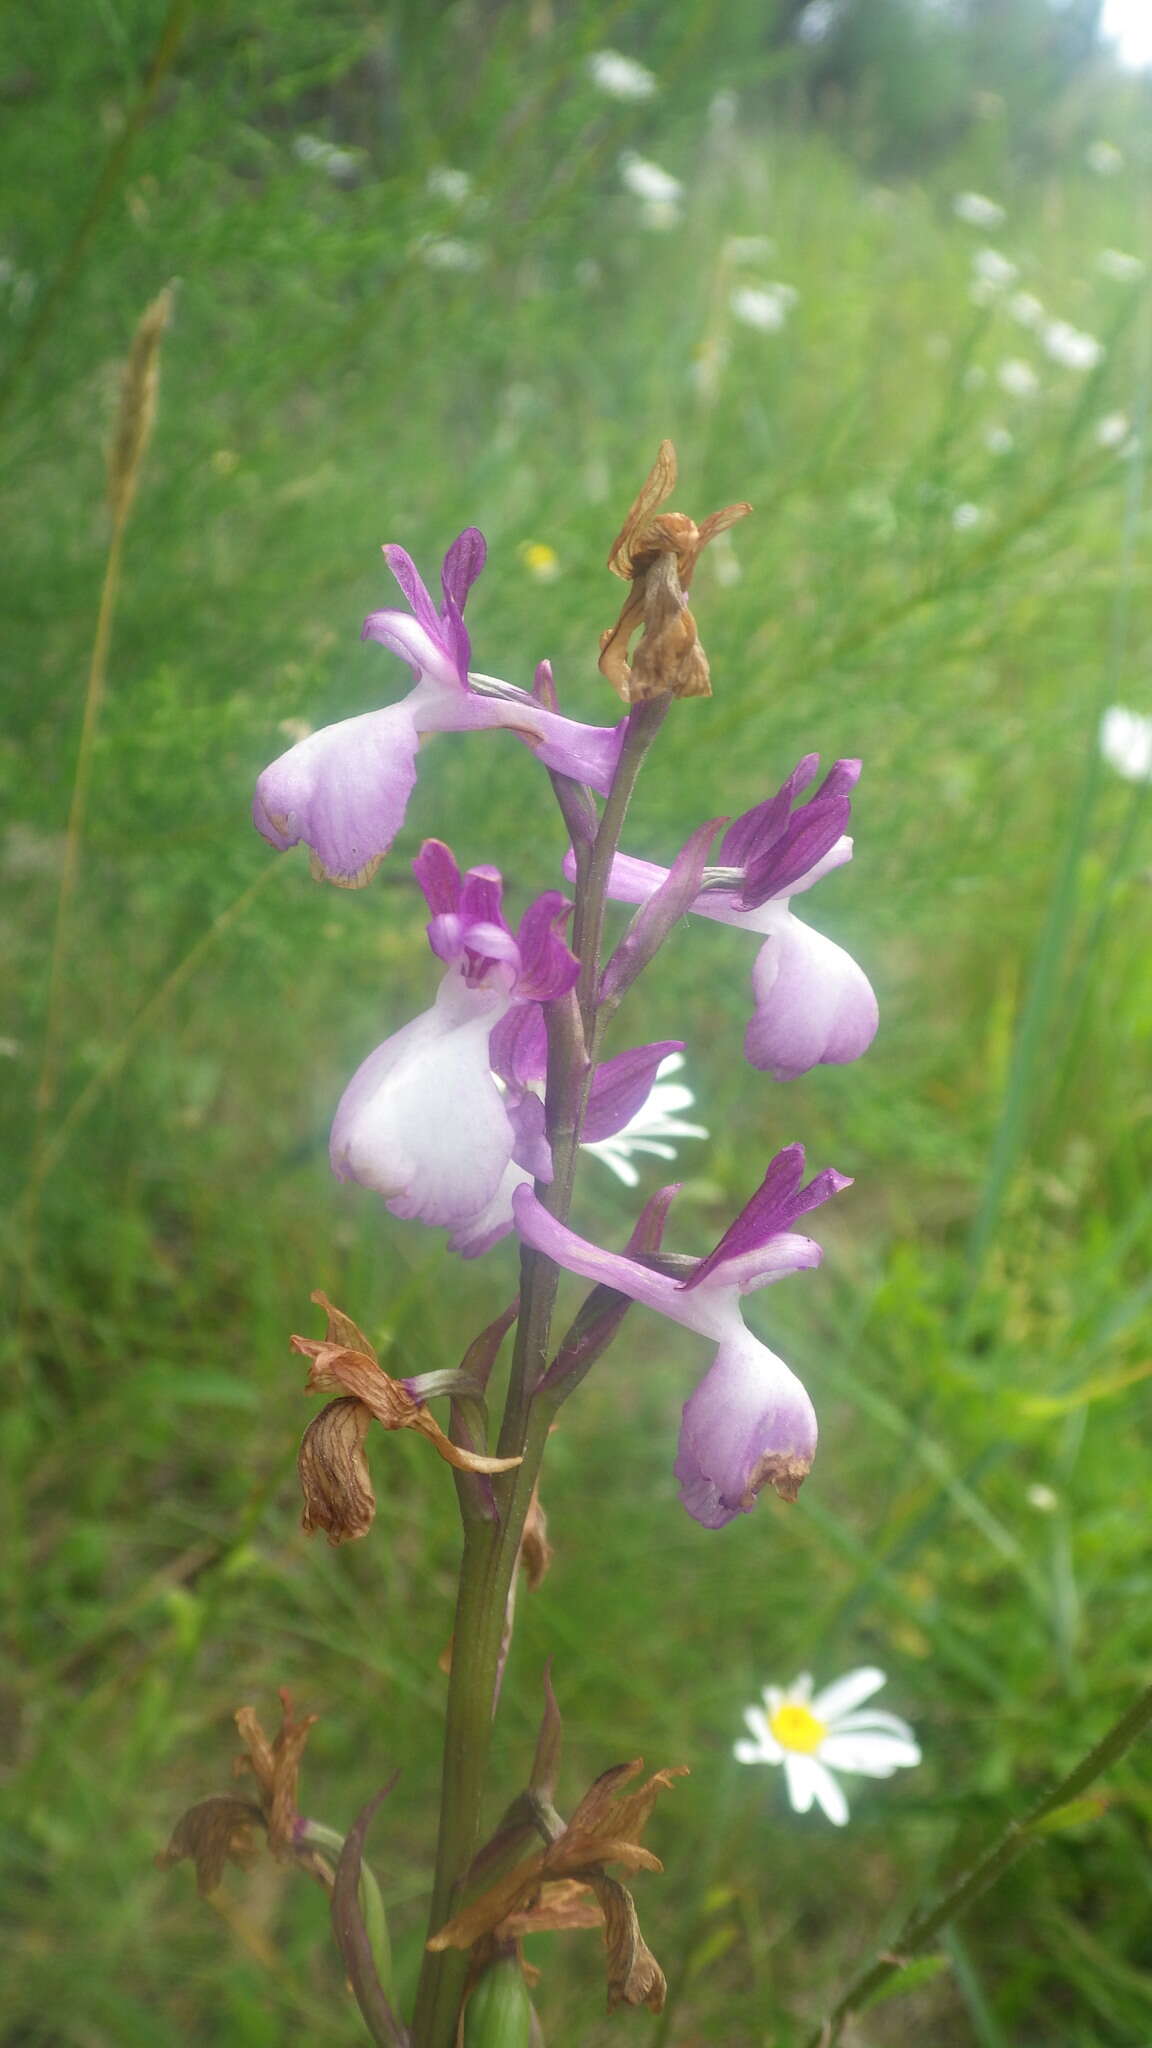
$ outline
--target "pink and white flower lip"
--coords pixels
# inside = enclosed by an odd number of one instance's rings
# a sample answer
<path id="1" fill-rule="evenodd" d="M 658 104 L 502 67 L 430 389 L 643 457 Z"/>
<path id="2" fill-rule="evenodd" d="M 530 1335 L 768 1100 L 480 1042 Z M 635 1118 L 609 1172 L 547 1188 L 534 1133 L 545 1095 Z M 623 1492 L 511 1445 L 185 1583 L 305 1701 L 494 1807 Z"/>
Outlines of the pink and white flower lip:
<path id="1" fill-rule="evenodd" d="M 852 858 L 852 841 L 843 831 L 851 816 L 850 794 L 861 774 L 858 760 L 838 760 L 806 804 L 795 803 L 818 773 L 819 756 L 806 755 L 774 796 L 736 819 L 720 844 L 717 868 L 706 871 L 705 885 L 691 906 L 693 913 L 748 930 L 764 939 L 753 968 L 754 1012 L 745 1036 L 745 1054 L 751 1064 L 782 1081 L 796 1078 L 820 1063 L 841 1064 L 857 1059 L 872 1042 L 878 1023 L 877 1002 L 869 981 L 851 956 L 790 912 L 791 899 Z M 612 868 L 608 891 L 614 899 L 643 904 L 659 889 L 670 870 L 644 860 L 618 854 Z M 575 872 L 569 855 L 565 872 Z"/>
<path id="2" fill-rule="evenodd" d="M 334 1173 L 379 1192 L 393 1214 L 458 1231 L 475 1224 L 492 1203 L 513 1161 L 544 1181 L 552 1175 L 540 1104 L 508 1103 L 491 1070 L 488 1044 L 493 1027 L 514 1005 L 549 1001 L 571 989 L 580 969 L 560 934 L 570 906 L 558 892 L 547 892 L 527 908 L 514 935 L 501 914 L 501 877 L 494 868 L 476 868 L 462 876 L 447 846 L 428 840 L 413 866 L 433 914 L 428 927 L 430 945 L 446 967 L 433 1007 L 388 1039 L 365 1060 L 343 1093 L 332 1127 L 329 1153 Z"/>
<path id="3" fill-rule="evenodd" d="M 683 1281 L 633 1258 L 597 1248 L 551 1217 L 526 1186 L 512 1196 L 517 1227 L 524 1240 L 572 1272 L 622 1293 L 711 1339 L 717 1347 L 712 1366 L 685 1407 L 675 1470 L 684 1507 L 703 1527 L 716 1528 L 751 1510 L 762 1487 L 770 1485 L 786 1499 L 794 1499 L 816 1453 L 817 1423 L 807 1391 L 788 1367 L 747 1329 L 740 1308 L 741 1296 L 790 1274 L 820 1264 L 820 1245 L 790 1228 L 802 1215 L 852 1183 L 833 1169 L 826 1169 L 803 1188 L 804 1148 L 794 1144 L 775 1156 L 760 1187 L 709 1256 Z"/>
<path id="4" fill-rule="evenodd" d="M 885 1684 L 885 1675 L 876 1667 L 860 1667 L 814 1694 L 812 1676 L 803 1673 L 787 1687 L 766 1686 L 762 1695 L 763 1705 L 747 1708 L 743 1714 L 751 1739 L 738 1739 L 733 1749 L 738 1762 L 783 1765 L 790 1804 L 797 1813 L 807 1813 L 815 1802 L 834 1825 L 843 1826 L 849 1818 L 848 1803 L 834 1773 L 847 1772 L 880 1779 L 921 1762 L 921 1753 L 910 1727 L 896 1715 L 863 1705 Z"/>
<path id="5" fill-rule="evenodd" d="M 495 678 L 469 673 L 470 640 L 462 618 L 468 594 L 484 565 L 487 547 L 480 531 L 470 528 L 461 533 L 445 555 L 441 576 L 442 600 L 435 604 L 406 550 L 390 544 L 383 553 L 411 609 L 375 611 L 365 620 L 362 637 L 376 641 L 408 664 L 414 675 L 413 689 L 398 703 L 342 721 L 309 735 L 263 771 L 256 786 L 252 817 L 259 832 L 281 851 L 304 841 L 320 874 L 342 887 L 359 887 L 372 877 L 401 827 L 416 777 L 416 756 L 424 734 L 504 727 L 531 746 L 545 766 L 604 793 L 609 789 L 622 742 L 623 728 L 584 726 L 542 706 L 531 694 Z"/>

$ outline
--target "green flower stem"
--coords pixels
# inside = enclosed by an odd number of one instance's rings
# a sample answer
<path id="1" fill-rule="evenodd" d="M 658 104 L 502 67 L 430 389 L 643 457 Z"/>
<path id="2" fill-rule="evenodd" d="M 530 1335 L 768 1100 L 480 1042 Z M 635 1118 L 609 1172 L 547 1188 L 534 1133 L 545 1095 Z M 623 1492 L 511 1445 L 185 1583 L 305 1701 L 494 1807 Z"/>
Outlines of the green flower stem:
<path id="1" fill-rule="evenodd" d="M 516 1470 L 493 1480 L 500 1515 L 496 1523 L 472 1521 L 465 1527 L 446 1715 L 439 1834 L 429 1930 L 431 1936 L 451 1915 L 458 1887 L 478 1848 L 496 1688 L 509 1594 L 518 1562 L 521 1538 L 552 1420 L 563 1396 L 535 1394 L 547 1364 L 559 1270 L 554 1262 L 525 1245 L 521 1252 L 521 1302 L 498 1455 L 522 1457 Z M 618 767 L 602 815 L 585 876 L 576 889 L 572 947 L 582 962 L 575 1003 L 549 1005 L 549 1065 L 546 1106 L 555 1177 L 538 1191 L 558 1220 L 567 1221 L 580 1133 L 593 1071 L 585 1046 L 594 1034 L 607 882 L 637 777 L 669 707 L 667 697 L 632 710 Z M 425 1952 L 413 2021 L 413 2048 L 453 2048 L 468 1965 L 466 1953 Z"/>
<path id="2" fill-rule="evenodd" d="M 1037 1839 L 1050 1817 L 1078 1797 L 1114 1763 L 1120 1759 L 1152 1722 L 1152 1688 L 1150 1684 L 1098 1743 L 1081 1760 L 1022 1820 L 1012 1821 L 988 1851 L 930 1911 L 915 1910 L 886 1952 L 851 1984 L 827 2018 L 809 2038 L 804 2048 L 835 2048 L 847 2019 L 860 2010 L 927 1945 L 948 1923 L 968 1909 Z"/>

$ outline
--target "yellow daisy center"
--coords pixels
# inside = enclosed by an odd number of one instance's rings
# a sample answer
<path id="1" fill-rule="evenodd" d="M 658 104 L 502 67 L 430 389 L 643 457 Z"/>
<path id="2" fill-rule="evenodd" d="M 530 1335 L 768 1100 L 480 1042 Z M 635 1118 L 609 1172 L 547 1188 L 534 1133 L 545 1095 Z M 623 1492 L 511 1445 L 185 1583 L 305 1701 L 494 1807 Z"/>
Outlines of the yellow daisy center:
<path id="1" fill-rule="evenodd" d="M 806 1705 L 794 1703 L 783 1703 L 770 1718 L 769 1725 L 772 1734 L 783 1748 L 806 1754 L 812 1754 L 818 1751 L 828 1732 L 826 1725 L 814 1716 Z"/>

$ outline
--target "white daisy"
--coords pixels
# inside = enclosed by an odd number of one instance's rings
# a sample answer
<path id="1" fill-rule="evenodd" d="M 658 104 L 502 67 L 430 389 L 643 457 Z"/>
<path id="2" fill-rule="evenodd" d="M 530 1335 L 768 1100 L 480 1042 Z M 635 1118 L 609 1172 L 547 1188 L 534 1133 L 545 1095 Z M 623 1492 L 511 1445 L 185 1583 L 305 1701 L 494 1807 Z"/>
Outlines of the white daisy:
<path id="1" fill-rule="evenodd" d="M 631 1162 L 632 1153 L 645 1154 L 668 1160 L 676 1158 L 676 1146 L 668 1140 L 688 1138 L 705 1138 L 710 1134 L 704 1127 L 682 1121 L 679 1112 L 691 1107 L 695 1099 L 691 1089 L 666 1079 L 684 1066 L 683 1055 L 673 1052 L 661 1062 L 657 1070 L 657 1079 L 644 1104 L 630 1122 L 612 1136 L 583 1145 L 582 1150 L 597 1158 L 628 1187 L 638 1185 L 639 1174 Z"/>
<path id="2" fill-rule="evenodd" d="M 922 1757 L 909 1726 L 898 1717 L 873 1708 L 857 1711 L 885 1682 L 885 1674 L 873 1667 L 862 1667 L 845 1675 L 813 1696 L 811 1675 L 802 1673 L 788 1688 L 766 1687 L 762 1695 L 764 1706 L 745 1709 L 744 1718 L 753 1740 L 737 1740 L 733 1753 L 739 1762 L 783 1764 L 789 1801 L 794 1811 L 805 1814 L 815 1802 L 832 1823 L 841 1827 L 848 1819 L 848 1803 L 833 1773 L 844 1772 L 885 1779 L 899 1768 L 916 1766 Z"/>

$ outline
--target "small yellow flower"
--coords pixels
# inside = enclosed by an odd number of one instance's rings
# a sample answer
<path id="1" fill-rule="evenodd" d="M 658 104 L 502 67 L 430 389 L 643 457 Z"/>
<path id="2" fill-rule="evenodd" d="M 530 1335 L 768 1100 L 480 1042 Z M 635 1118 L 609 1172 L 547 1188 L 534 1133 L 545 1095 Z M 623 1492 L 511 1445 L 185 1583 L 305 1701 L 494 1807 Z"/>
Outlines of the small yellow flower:
<path id="1" fill-rule="evenodd" d="M 524 542 L 518 549 L 519 556 L 532 579 L 542 583 L 554 582 L 560 575 L 560 562 L 556 552 L 548 543 Z"/>

